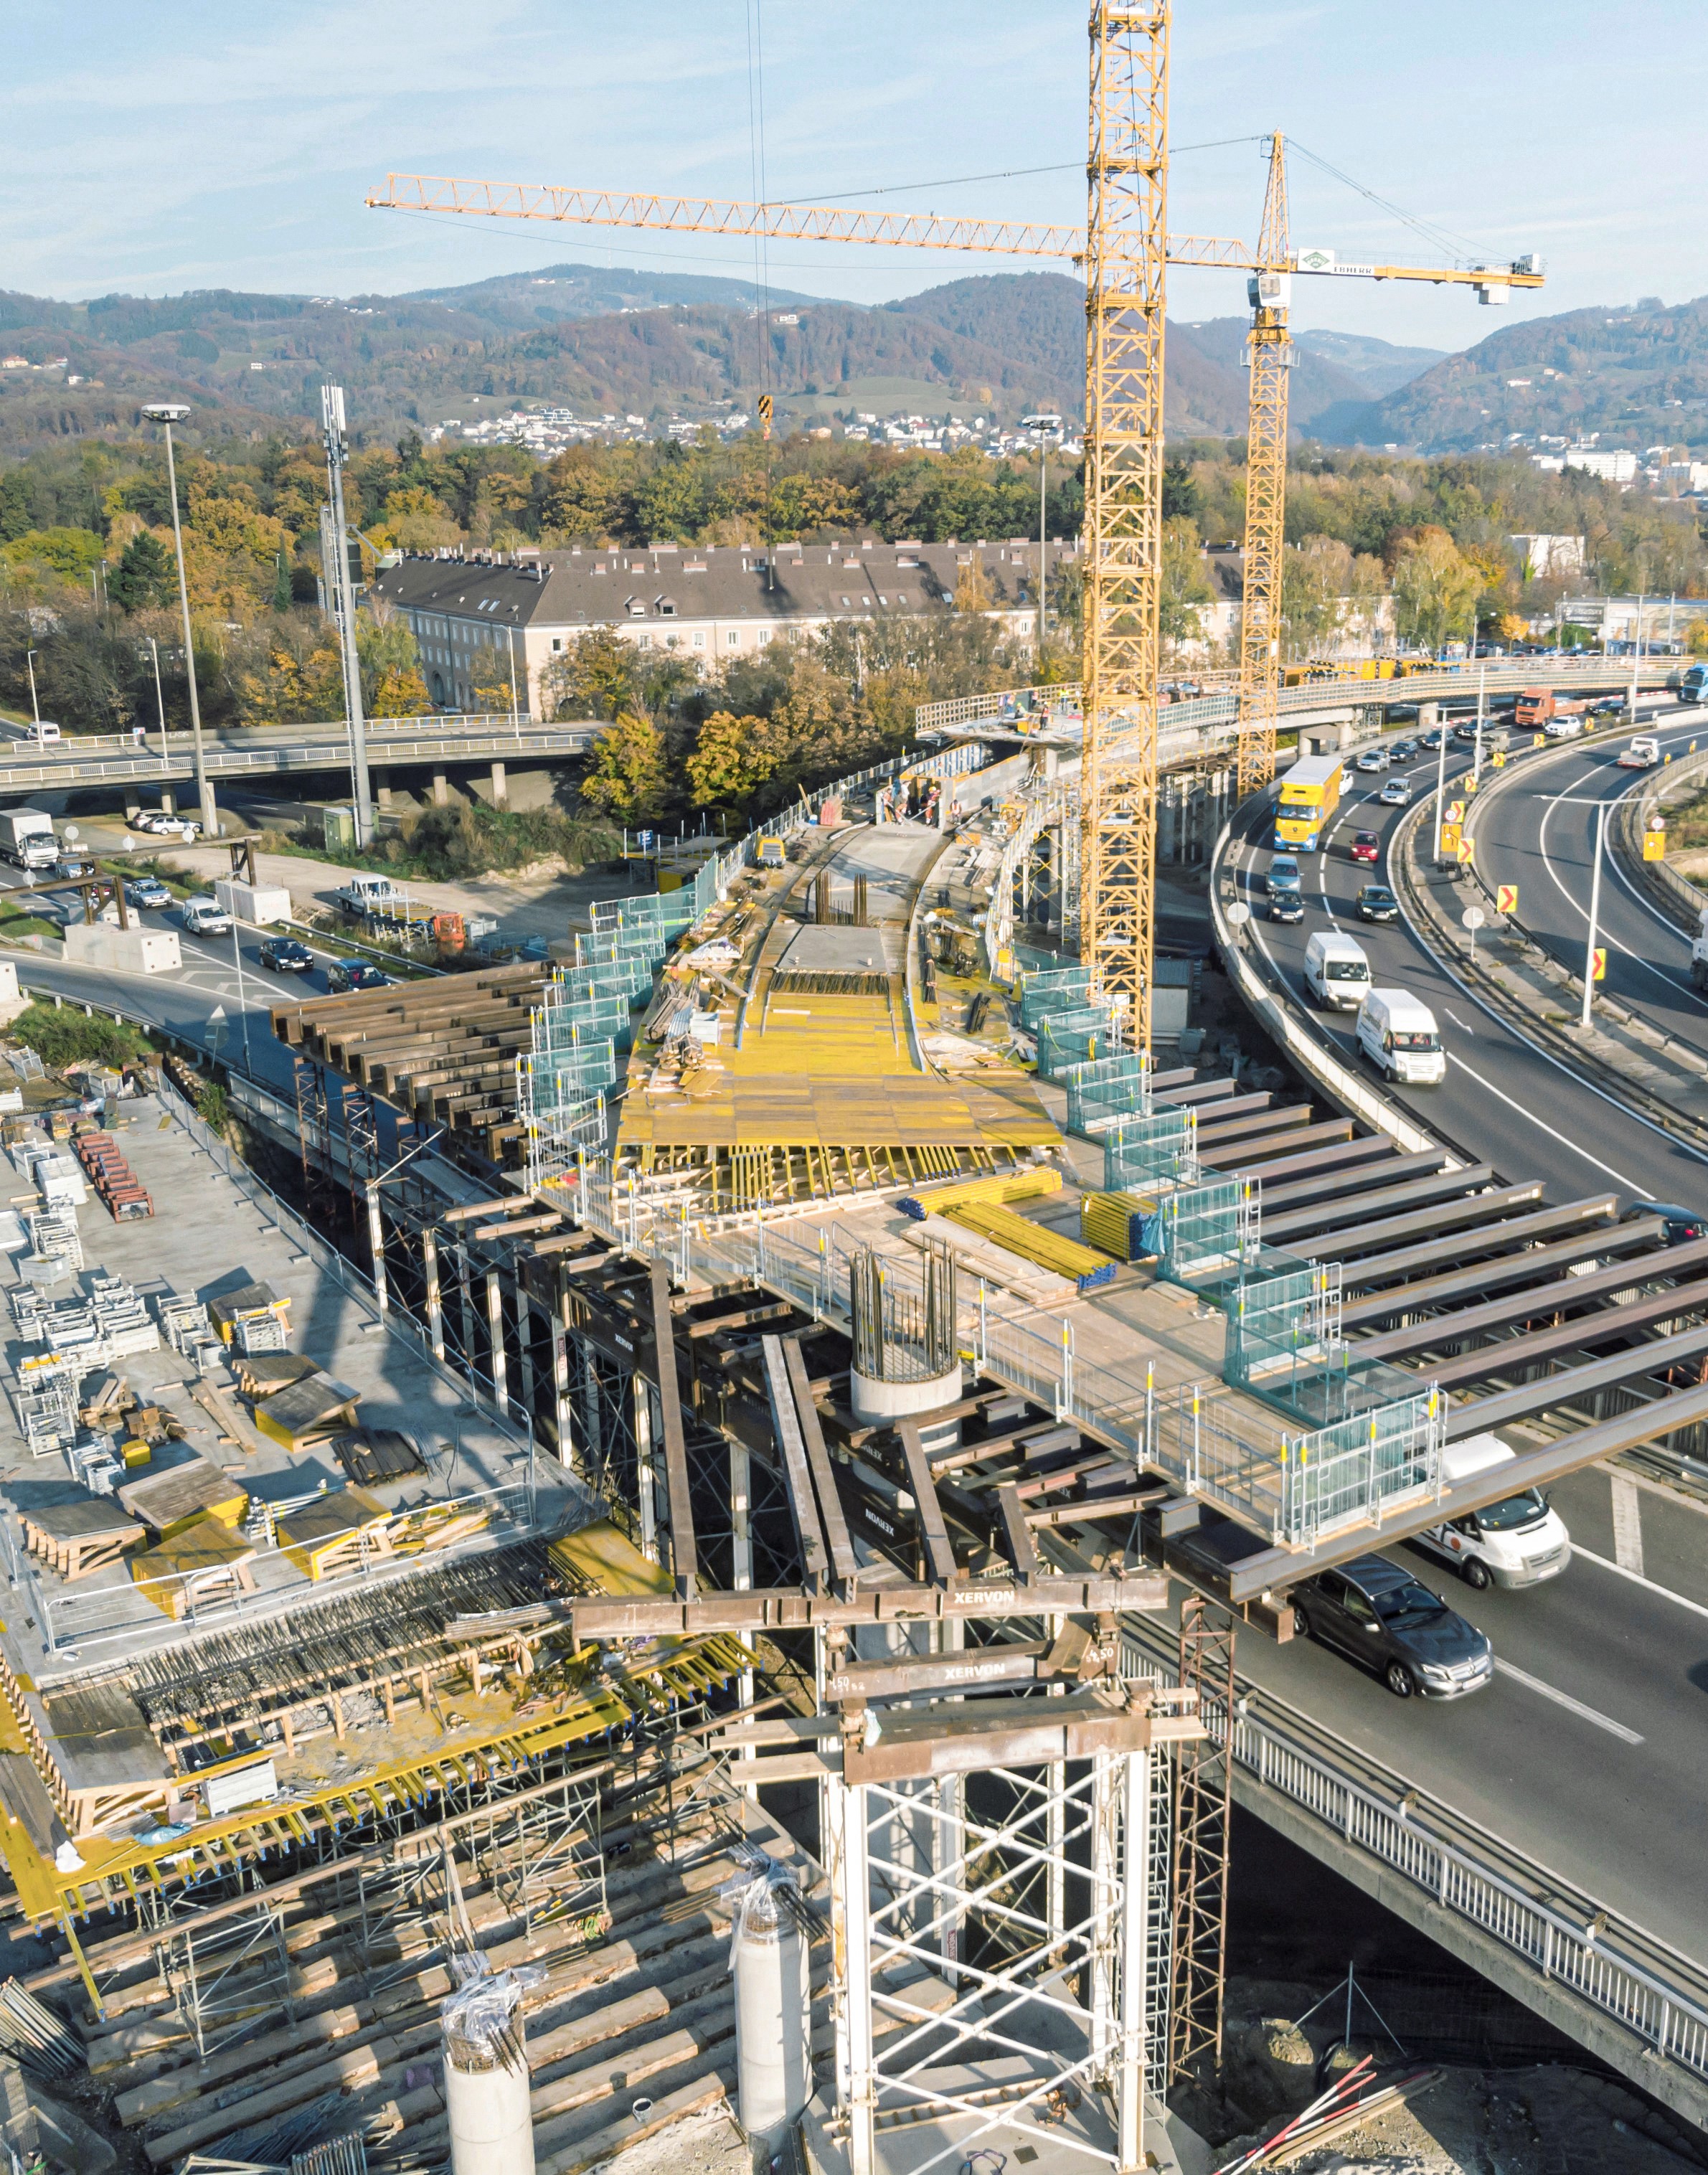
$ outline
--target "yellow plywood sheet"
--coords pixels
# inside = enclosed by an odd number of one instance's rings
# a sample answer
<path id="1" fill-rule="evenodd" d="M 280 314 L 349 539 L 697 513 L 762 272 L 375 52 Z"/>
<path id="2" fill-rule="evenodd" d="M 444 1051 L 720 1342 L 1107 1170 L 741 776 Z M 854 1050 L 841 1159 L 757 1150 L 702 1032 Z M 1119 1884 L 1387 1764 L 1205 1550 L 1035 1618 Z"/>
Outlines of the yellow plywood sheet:
<path id="1" fill-rule="evenodd" d="M 622 1597 L 667 1593 L 674 1589 L 672 1575 L 660 1565 L 651 1561 L 608 1520 L 602 1520 L 552 1542 L 547 1553 L 579 1589 Z"/>

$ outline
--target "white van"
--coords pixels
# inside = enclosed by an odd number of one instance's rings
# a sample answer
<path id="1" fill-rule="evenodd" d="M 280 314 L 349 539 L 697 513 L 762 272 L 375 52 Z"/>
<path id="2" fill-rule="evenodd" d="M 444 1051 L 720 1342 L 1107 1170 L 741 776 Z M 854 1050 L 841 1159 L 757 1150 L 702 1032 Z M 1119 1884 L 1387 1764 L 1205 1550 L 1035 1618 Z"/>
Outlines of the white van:
<path id="1" fill-rule="evenodd" d="M 205 936 L 229 935 L 233 928 L 232 916 L 218 898 L 209 894 L 188 898 L 183 904 L 181 915 L 182 925 L 187 933 Z"/>
<path id="2" fill-rule="evenodd" d="M 1371 969 L 1365 952 L 1353 938 L 1335 930 L 1319 930 L 1309 937 L 1304 960 L 1306 984 L 1319 1004 L 1331 1009 L 1358 1009 L 1372 984 Z"/>
<path id="3" fill-rule="evenodd" d="M 1402 990 L 1371 988 L 1364 996 L 1358 1015 L 1356 1033 L 1358 1047 L 1386 1077 L 1408 1085 L 1438 1084 L 1445 1077 L 1445 1059 L 1434 1015 L 1421 1001 Z"/>
<path id="4" fill-rule="evenodd" d="M 1416 1544 L 1436 1557 L 1452 1563 L 1472 1587 L 1521 1587 L 1558 1576 L 1571 1560 L 1570 1535 L 1563 1521 L 1537 1490 L 1531 1489 L 1415 1535 Z M 1442 1460 L 1443 1478 L 1450 1487 L 1515 1460 L 1516 1453 L 1495 1435 L 1487 1432 L 1446 1447 Z"/>
<path id="5" fill-rule="evenodd" d="M 32 724 L 25 737 L 37 746 L 61 743 L 62 737 L 62 730 L 58 724 L 45 720 L 40 720 Z"/>

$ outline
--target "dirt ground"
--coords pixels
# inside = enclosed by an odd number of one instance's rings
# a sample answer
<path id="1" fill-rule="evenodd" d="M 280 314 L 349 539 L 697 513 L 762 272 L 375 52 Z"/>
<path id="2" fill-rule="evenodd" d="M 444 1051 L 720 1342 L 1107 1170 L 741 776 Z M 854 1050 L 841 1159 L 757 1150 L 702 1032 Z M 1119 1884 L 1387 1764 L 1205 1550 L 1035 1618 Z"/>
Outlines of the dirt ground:
<path id="1" fill-rule="evenodd" d="M 1708 2167 L 1708 2140 L 1684 2129 L 1620 2082 L 1561 2061 L 1494 2068 L 1443 2062 L 1439 2080 L 1407 2102 L 1288 2164 L 1306 2175 L 1335 2175 L 1341 2170 L 1380 2171 L 1380 2175 L 1682 2175 Z M 1214 2143 L 1212 2166 L 1221 2168 L 1305 2106 L 1347 2060 L 1331 2008 L 1295 2025 L 1313 1998 L 1299 1988 L 1233 1982 L 1230 1989 L 1222 2101 L 1182 2109 Z M 1405 2066 L 1391 2042 L 1355 2040 L 1353 2057 L 1370 2053 L 1392 2075 Z"/>

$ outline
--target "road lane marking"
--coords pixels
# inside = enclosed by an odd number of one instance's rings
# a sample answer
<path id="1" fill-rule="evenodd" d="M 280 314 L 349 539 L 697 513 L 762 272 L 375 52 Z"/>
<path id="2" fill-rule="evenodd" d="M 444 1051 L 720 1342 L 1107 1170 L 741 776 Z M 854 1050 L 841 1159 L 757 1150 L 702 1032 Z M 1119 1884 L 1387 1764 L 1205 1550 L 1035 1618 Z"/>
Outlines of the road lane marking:
<path id="1" fill-rule="evenodd" d="M 1641 968 L 1674 987 L 1700 1006 L 1704 1001 L 1692 984 L 1636 952 L 1603 927 L 1599 932 L 1603 941 Z M 1537 846 L 1549 877 L 1572 912 L 1588 926 L 1588 910 L 1570 892 L 1555 868 L 1547 844 L 1548 822 L 1563 796 L 1556 796 L 1548 803 L 1539 827 Z M 1625 793 L 1635 789 L 1628 785 L 1619 794 L 1608 797 L 1603 805 L 1613 809 Z M 1610 843 L 1605 858 L 1618 873 L 1618 857 Z M 1594 858 L 1591 844 L 1591 860 Z"/>
<path id="2" fill-rule="evenodd" d="M 1494 1669 L 1631 1745 L 1640 1745 L 1645 1741 L 1642 1735 L 1496 1656 L 1494 1662 Z"/>
<path id="3" fill-rule="evenodd" d="M 1698 1616 L 1708 1620 L 1708 1606 L 1692 1600 L 1636 1571 L 1602 1556 L 1573 1540 L 1571 1545 L 1573 1556 L 1584 1558 L 1606 1570 L 1625 1579 Z"/>
<path id="4" fill-rule="evenodd" d="M 1564 1135 L 1547 1124 L 1523 1104 L 1500 1090 L 1453 1053 L 1448 1052 L 1448 1061 L 1460 1069 L 1489 1093 L 1538 1127 L 1550 1137 L 1617 1182 L 1621 1187 L 1640 1196 L 1643 1190 L 1635 1180 L 1602 1163 Z"/>
<path id="5" fill-rule="evenodd" d="M 1616 1567 L 1642 1576 L 1644 1570 L 1640 1491 L 1629 1475 L 1611 1474 L 1612 1513 Z"/>
<path id="6" fill-rule="evenodd" d="M 1474 1037 L 1475 1030 L 1449 1007 L 1444 1006 L 1443 1010 L 1445 1016 L 1467 1033 Z"/>

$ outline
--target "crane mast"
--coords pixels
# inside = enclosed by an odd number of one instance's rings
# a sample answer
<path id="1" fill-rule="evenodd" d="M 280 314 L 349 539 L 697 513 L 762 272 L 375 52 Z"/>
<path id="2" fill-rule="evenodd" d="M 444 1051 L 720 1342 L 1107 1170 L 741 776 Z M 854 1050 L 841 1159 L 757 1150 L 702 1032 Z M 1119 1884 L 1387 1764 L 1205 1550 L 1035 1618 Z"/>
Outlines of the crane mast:
<path id="1" fill-rule="evenodd" d="M 1083 548 L 1084 626 L 1080 955 L 1103 994 L 1127 999 L 1132 1048 L 1145 1051 L 1150 1044 L 1153 952 L 1167 228 L 1168 7 L 1130 7 L 1095 0 L 1091 15 L 1087 276 L 1087 353 Z"/>
<path id="2" fill-rule="evenodd" d="M 1244 356 L 1250 371 L 1245 539 L 1240 629 L 1240 677 L 1238 695 L 1237 802 L 1268 784 L 1273 775 L 1281 663 L 1288 415 L 1288 377 L 1294 354 L 1288 336 L 1290 250 L 1283 138 L 1278 131 L 1271 139 L 1268 179 L 1258 252 L 1259 268 L 1247 283 L 1254 317 Z"/>

